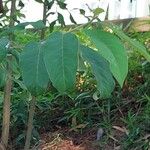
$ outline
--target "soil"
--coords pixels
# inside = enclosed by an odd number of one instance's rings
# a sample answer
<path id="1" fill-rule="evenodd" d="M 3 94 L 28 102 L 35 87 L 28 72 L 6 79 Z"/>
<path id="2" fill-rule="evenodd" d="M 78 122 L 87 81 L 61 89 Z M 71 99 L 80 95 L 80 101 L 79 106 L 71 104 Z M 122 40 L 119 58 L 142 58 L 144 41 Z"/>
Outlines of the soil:
<path id="1" fill-rule="evenodd" d="M 96 128 L 91 130 L 87 129 L 84 133 L 80 134 L 76 132 L 70 132 L 69 129 L 63 129 L 59 130 L 52 134 L 53 133 L 46 133 L 41 136 L 41 140 L 38 145 L 33 148 L 35 150 L 35 149 L 42 150 L 121 150 L 121 149 L 118 143 L 119 143 L 119 140 L 127 133 L 126 129 L 123 128 L 118 126 L 113 126 L 112 134 L 109 137 L 109 143 L 107 140 L 107 144 L 104 144 L 103 142 L 103 148 L 101 145 L 102 142 L 105 137 L 105 132 L 102 138 L 98 141 L 96 139 L 97 130 Z"/>

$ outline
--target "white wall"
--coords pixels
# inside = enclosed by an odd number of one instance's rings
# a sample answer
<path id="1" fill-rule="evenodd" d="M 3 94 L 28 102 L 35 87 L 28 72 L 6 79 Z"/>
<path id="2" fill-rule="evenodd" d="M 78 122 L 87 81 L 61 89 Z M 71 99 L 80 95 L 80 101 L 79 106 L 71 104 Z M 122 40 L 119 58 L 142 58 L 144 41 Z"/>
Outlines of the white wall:
<path id="1" fill-rule="evenodd" d="M 136 17 L 140 17 L 144 16 L 148 14 L 150 15 L 150 11 L 149 13 L 150 9 L 149 11 L 150 6 L 149 8 L 150 2 L 150 0 L 137 0 L 136 11 Z M 149 4 L 149 5 L 148 6 L 148 4 Z"/>
<path id="2" fill-rule="evenodd" d="M 82 8 L 86 10 L 88 16 L 90 13 L 86 5 L 87 4 L 93 9 L 99 7 L 103 8 L 106 11 L 109 5 L 109 7 L 108 16 L 109 20 L 120 19 L 128 18 L 141 17 L 146 16 L 150 14 L 148 4 L 150 4 L 150 0 L 132 0 L 132 4 L 130 1 L 131 0 L 120 0 L 122 1 L 116 0 L 73 0 L 66 0 L 69 9 L 77 23 L 83 23 L 87 22 L 87 18 L 86 20 L 82 15 L 80 15 L 79 11 L 75 10 L 72 9 L 77 8 Z M 25 21 L 36 21 L 42 19 L 42 5 L 32 0 L 26 0 L 25 5 L 25 7 L 23 11 L 25 13 L 26 17 L 24 20 Z M 69 15 L 67 11 L 62 11 L 58 9 L 57 10 L 60 11 L 65 17 L 65 19 L 68 24 L 70 24 Z M 105 19 L 106 12 L 100 15 L 100 19 L 103 20 Z M 57 16 L 52 16 L 48 19 L 51 21 L 55 19 L 56 17 Z M 53 8 L 53 11 L 55 11 L 56 9 L 55 5 Z"/>

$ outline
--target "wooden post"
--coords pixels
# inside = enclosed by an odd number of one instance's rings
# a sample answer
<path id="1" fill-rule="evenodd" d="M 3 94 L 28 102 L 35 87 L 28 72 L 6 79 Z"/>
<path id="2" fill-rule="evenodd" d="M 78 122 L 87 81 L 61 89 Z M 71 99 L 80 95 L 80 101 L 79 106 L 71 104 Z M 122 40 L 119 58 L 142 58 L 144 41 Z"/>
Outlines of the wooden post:
<path id="1" fill-rule="evenodd" d="M 10 118 L 10 110 L 11 112 L 10 108 L 11 102 L 10 103 L 11 98 L 12 82 L 13 82 L 12 79 L 12 65 L 11 67 L 12 55 L 10 54 L 8 55 L 7 56 L 7 69 L 6 82 L 4 90 L 4 94 L 3 109 L 3 114 L 2 129 L 1 142 L 1 146 L 2 146 L 4 150 L 7 149 L 9 137 Z M 13 27 L 15 22 L 13 18 L 14 15 L 16 11 L 16 0 L 11 0 L 11 4 L 10 19 L 9 26 L 12 27 Z M 13 34 L 10 34 L 9 36 L 10 42 L 10 46 L 11 46 L 13 38 L 14 37 Z M 9 48 L 9 54 L 10 52 L 11 48 L 10 50 Z"/>

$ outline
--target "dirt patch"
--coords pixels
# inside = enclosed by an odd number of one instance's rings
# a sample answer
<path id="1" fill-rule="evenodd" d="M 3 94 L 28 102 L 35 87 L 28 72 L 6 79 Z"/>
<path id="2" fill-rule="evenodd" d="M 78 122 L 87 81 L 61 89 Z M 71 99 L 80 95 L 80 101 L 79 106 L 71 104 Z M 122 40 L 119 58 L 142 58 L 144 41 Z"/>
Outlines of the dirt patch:
<path id="1" fill-rule="evenodd" d="M 82 134 L 81 134 L 74 132 L 70 132 L 65 129 L 66 130 L 56 131 L 56 132 L 52 134 L 52 133 L 43 134 L 41 138 L 42 143 L 39 145 L 37 149 L 40 150 L 105 150 L 121 150 L 119 143 L 120 139 L 126 134 L 126 130 L 120 127 L 116 126 L 114 126 L 112 130 L 112 134 L 108 136 L 107 134 L 108 139 L 106 143 L 104 143 L 104 139 L 106 135 L 99 141 L 96 140 L 96 129 L 88 130 Z"/>

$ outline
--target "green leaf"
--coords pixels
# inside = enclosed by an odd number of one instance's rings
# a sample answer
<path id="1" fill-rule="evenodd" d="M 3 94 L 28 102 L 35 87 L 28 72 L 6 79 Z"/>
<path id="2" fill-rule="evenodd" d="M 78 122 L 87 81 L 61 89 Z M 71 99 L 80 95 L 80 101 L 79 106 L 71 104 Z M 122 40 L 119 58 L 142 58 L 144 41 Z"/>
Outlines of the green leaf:
<path id="1" fill-rule="evenodd" d="M 31 93 L 32 94 L 36 96 L 39 94 L 41 94 L 47 87 L 49 79 L 48 74 L 46 70 L 45 65 L 43 59 L 43 52 L 42 45 L 40 43 L 36 42 L 32 42 L 32 43 L 27 44 L 24 49 L 20 56 L 20 63 L 22 75 L 24 83 L 28 89 Z"/>
<path id="2" fill-rule="evenodd" d="M 12 49 L 11 52 L 11 53 L 15 58 L 17 62 L 18 64 L 19 62 L 20 52 L 17 50 L 16 49 Z"/>
<path id="3" fill-rule="evenodd" d="M 65 26 L 65 23 L 64 18 L 62 14 L 58 13 L 58 22 L 62 25 L 60 26 Z"/>
<path id="4" fill-rule="evenodd" d="M 72 15 L 71 14 L 70 12 L 70 19 L 72 23 L 77 24 Z"/>
<path id="5" fill-rule="evenodd" d="M 34 0 L 39 3 L 43 3 L 43 0 Z"/>
<path id="6" fill-rule="evenodd" d="M 54 20 L 54 21 L 50 23 L 49 29 L 50 33 L 54 30 L 54 27 L 56 23 L 56 20 Z"/>
<path id="7" fill-rule="evenodd" d="M 25 29 L 26 26 L 31 25 L 36 29 L 40 29 L 45 28 L 45 26 L 42 20 L 38 20 L 40 21 L 32 22 L 27 22 L 21 23 L 9 29 L 13 31 L 16 30 L 21 30 Z"/>
<path id="8" fill-rule="evenodd" d="M 23 2 L 20 0 L 18 6 L 23 7 L 25 6 Z"/>
<path id="9" fill-rule="evenodd" d="M 46 18 L 50 16 L 50 15 L 54 15 L 56 13 L 54 12 L 49 12 L 48 14 L 47 12 Z"/>
<path id="10" fill-rule="evenodd" d="M 40 21 L 32 22 L 26 22 L 17 24 L 17 25 L 6 29 L 0 33 L 0 38 L 2 36 L 9 35 L 9 34 L 19 30 L 24 30 L 26 26 L 31 25 L 36 29 L 41 29 L 45 28 L 45 26 L 42 20 L 38 20 Z"/>
<path id="11" fill-rule="evenodd" d="M 78 60 L 77 54 L 78 52 L 78 41 L 75 35 L 74 35 L 70 33 L 64 34 L 59 32 L 55 32 L 51 34 L 51 35 L 47 40 L 44 46 L 45 51 L 44 58 L 45 63 L 50 79 L 51 80 L 53 85 L 60 93 L 64 93 L 64 92 L 72 89 L 75 83 L 76 75 Z"/>
<path id="12" fill-rule="evenodd" d="M 56 0 L 62 2 L 63 2 L 63 3 L 67 0 Z"/>
<path id="13" fill-rule="evenodd" d="M 3 60 L 4 58 L 5 60 L 7 53 L 7 48 L 6 47 L 9 42 L 10 41 L 6 38 L 0 38 L 0 64 Z"/>
<path id="14" fill-rule="evenodd" d="M 128 71 L 128 60 L 126 51 L 123 45 L 119 39 L 114 35 L 110 33 L 102 31 L 98 29 L 94 29 L 86 31 L 86 33 L 94 44 L 96 48 L 97 48 L 99 53 L 110 63 L 110 67 L 111 71 L 116 79 L 122 88 L 125 79 L 127 75 Z"/>
<path id="15" fill-rule="evenodd" d="M 81 46 L 80 49 L 82 53 L 82 57 L 91 65 L 92 71 L 96 79 L 97 83 L 97 87 L 100 92 L 100 96 L 103 98 L 106 98 L 110 96 L 112 91 L 113 91 L 115 84 L 113 77 L 109 68 L 109 64 L 103 57 L 98 54 L 98 52 L 91 49 L 87 47 L 83 46 Z"/>
<path id="16" fill-rule="evenodd" d="M 19 19 L 26 18 L 25 14 L 21 13 L 17 13 L 19 14 L 17 15 Z"/>
<path id="17" fill-rule="evenodd" d="M 68 9 L 66 8 L 67 4 L 61 1 L 57 0 L 57 3 L 61 9 Z"/>
<path id="18" fill-rule="evenodd" d="M 49 11 L 51 9 L 54 3 L 54 0 L 51 1 L 49 2 L 50 1 L 46 1 L 46 5 L 47 5 Z"/>
<path id="19" fill-rule="evenodd" d="M 126 42 L 136 50 L 142 55 L 150 62 L 150 53 L 148 53 L 148 52 L 144 46 L 145 45 L 141 45 L 143 44 L 141 43 L 136 40 L 134 40 L 129 37 L 122 31 L 116 26 L 112 25 L 110 25 L 111 28 L 116 35 L 124 42 Z"/>
<path id="20" fill-rule="evenodd" d="M 80 12 L 80 14 L 85 15 L 85 10 L 81 9 L 79 10 Z"/>
<path id="21" fill-rule="evenodd" d="M 0 67 L 0 88 L 4 86 L 6 81 L 6 71 L 1 65 Z"/>
<path id="22" fill-rule="evenodd" d="M 45 26 L 42 20 L 38 20 L 40 21 L 33 22 L 29 22 L 29 24 L 30 24 L 36 29 L 40 29 L 45 28 Z"/>
<path id="23" fill-rule="evenodd" d="M 17 79 L 13 78 L 13 81 L 18 84 L 21 89 L 26 90 L 27 90 L 26 86 L 22 83 L 23 82 Z"/>
<path id="24" fill-rule="evenodd" d="M 105 11 L 101 8 L 97 8 L 93 10 L 94 16 L 98 16 Z"/>

